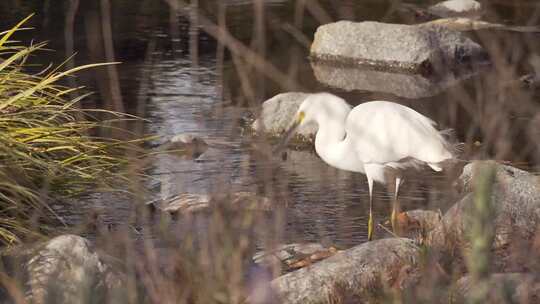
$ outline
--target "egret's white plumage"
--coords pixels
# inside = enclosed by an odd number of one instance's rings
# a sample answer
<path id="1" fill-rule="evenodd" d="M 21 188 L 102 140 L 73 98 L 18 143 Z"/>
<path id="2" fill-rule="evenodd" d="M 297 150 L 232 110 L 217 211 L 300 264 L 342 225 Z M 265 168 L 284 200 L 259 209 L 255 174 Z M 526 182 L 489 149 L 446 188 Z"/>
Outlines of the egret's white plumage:
<path id="1" fill-rule="evenodd" d="M 371 208 L 373 181 L 385 183 L 385 169 L 389 167 L 400 170 L 412 167 L 418 167 L 423 162 L 436 171 L 441 171 L 440 162 L 452 158 L 452 153 L 449 144 L 435 127 L 436 123 L 410 108 L 399 104 L 386 101 L 372 101 L 361 104 L 353 108 L 344 100 L 334 95 L 327 93 L 310 94 L 300 106 L 288 137 L 292 134 L 297 127 L 306 124 L 315 123 L 319 126 L 315 139 L 315 149 L 318 155 L 328 164 L 339 169 L 363 173 L 367 175 L 370 198 L 370 222 L 369 238 L 371 238 L 372 223 Z M 402 179 L 398 174 L 396 180 L 395 199 Z M 394 220 L 394 211 L 392 215 Z"/>

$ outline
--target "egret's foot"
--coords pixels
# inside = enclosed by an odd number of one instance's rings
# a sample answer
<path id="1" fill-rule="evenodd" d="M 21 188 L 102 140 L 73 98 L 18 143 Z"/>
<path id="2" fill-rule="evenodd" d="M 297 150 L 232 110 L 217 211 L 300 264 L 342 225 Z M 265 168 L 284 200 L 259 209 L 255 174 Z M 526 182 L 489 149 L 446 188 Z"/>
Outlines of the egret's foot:
<path id="1" fill-rule="evenodd" d="M 369 216 L 368 225 L 368 241 L 371 241 L 373 237 L 374 226 L 372 214 L 370 212 Z"/>

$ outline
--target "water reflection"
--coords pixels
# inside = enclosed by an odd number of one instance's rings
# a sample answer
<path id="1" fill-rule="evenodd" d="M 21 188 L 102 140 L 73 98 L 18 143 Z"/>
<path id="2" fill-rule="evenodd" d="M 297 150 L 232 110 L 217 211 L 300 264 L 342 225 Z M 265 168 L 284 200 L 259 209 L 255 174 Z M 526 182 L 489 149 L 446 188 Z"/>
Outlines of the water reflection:
<path id="1" fill-rule="evenodd" d="M 417 99 L 435 96 L 467 79 L 473 76 L 474 72 L 464 72 L 460 74 L 448 73 L 441 75 L 431 77 L 418 74 L 414 74 L 396 73 L 369 69 L 364 67 L 351 67 L 335 65 L 317 61 L 312 61 L 311 64 L 315 77 L 320 83 L 335 89 L 341 89 L 347 91 L 352 91 L 356 90 L 363 91 L 387 93 L 400 97 L 411 99 Z"/>

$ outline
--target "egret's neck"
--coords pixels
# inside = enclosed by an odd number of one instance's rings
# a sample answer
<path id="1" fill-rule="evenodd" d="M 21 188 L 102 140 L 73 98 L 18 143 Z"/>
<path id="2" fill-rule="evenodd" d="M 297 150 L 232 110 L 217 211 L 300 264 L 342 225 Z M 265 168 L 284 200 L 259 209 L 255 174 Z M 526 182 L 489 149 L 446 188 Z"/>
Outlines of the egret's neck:
<path id="1" fill-rule="evenodd" d="M 343 170 L 354 171 L 350 166 L 345 166 L 354 156 L 354 151 L 347 147 L 348 146 L 346 138 L 345 123 L 347 115 L 342 116 L 344 117 L 324 117 L 318 121 L 319 128 L 315 140 L 315 147 L 316 151 L 321 158 L 330 165 Z"/>
<path id="2" fill-rule="evenodd" d="M 319 123 L 319 127 L 317 132 L 315 141 L 316 149 L 322 151 L 334 147 L 339 144 L 342 143 L 346 135 L 345 126 L 345 121 L 338 121 L 333 119 L 331 120 L 324 120 Z"/>

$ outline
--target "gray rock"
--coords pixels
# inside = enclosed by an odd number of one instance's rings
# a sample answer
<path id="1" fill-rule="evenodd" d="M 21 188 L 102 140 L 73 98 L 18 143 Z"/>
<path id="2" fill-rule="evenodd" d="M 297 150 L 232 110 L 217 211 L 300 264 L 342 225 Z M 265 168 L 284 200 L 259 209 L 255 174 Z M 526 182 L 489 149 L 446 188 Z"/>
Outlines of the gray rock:
<path id="1" fill-rule="evenodd" d="M 348 21 L 341 21 L 323 25 L 318 28 L 311 46 L 311 56 L 316 59 L 327 60 L 379 67 L 388 70 L 395 70 L 415 72 L 426 74 L 431 72 L 457 68 L 461 64 L 486 58 L 486 53 L 482 47 L 461 33 L 437 26 L 428 27 L 424 26 L 381 23 L 369 21 L 357 23 Z"/>
<path id="2" fill-rule="evenodd" d="M 489 291 L 486 303 L 536 303 L 540 297 L 540 281 L 538 276 L 526 273 L 497 273 L 490 275 L 488 281 Z M 472 292 L 476 286 L 470 276 L 465 276 L 457 281 L 455 291 L 452 299 L 454 303 L 466 303 Z"/>
<path id="3" fill-rule="evenodd" d="M 474 75 L 473 73 L 462 73 L 460 76 L 453 73 L 447 73 L 442 77 L 428 77 L 418 74 L 387 72 L 364 68 L 352 67 L 344 65 L 338 65 L 317 61 L 312 61 L 311 63 L 316 79 L 321 83 L 334 88 L 338 88 L 347 91 L 360 90 L 364 91 L 388 93 L 401 97 L 412 99 L 424 98 L 434 96 L 470 77 Z"/>
<path id="4" fill-rule="evenodd" d="M 474 200 L 474 190 L 473 183 L 476 179 L 476 171 L 479 166 L 490 164 L 494 166 L 496 171 L 491 201 L 494 211 L 494 221 L 495 236 L 492 248 L 496 255 L 493 260 L 495 269 L 502 271 L 520 271 L 535 266 L 537 258 L 532 258 L 529 254 L 534 243 L 534 239 L 540 220 L 540 178 L 522 170 L 508 166 L 502 165 L 492 161 L 477 161 L 465 166 L 458 183 L 465 194 L 463 198 L 446 212 L 441 222 L 428 236 L 428 243 L 439 250 L 446 256 L 463 258 L 462 254 L 470 248 L 470 242 L 468 238 L 471 226 L 467 222 Z"/>
<path id="5" fill-rule="evenodd" d="M 487 160 L 489 161 L 475 161 L 468 164 L 464 166 L 461 174 L 455 184 L 462 193 L 470 192 L 474 191 L 474 181 L 476 178 L 476 174 L 479 167 L 486 164 L 494 166 L 495 170 L 496 170 L 495 175 L 496 182 L 499 184 L 509 186 L 509 183 L 515 182 L 517 178 L 518 179 L 525 178 L 523 179 L 534 178 L 536 177 L 530 173 L 526 171 L 512 166 L 501 164 L 495 161 Z"/>
<path id="6" fill-rule="evenodd" d="M 480 17 L 482 10 L 481 4 L 479 2 L 472 0 L 447 0 L 449 1 L 444 1 L 429 7 L 427 11 L 431 14 L 441 17 L 445 18 L 450 17 Z"/>
<path id="7" fill-rule="evenodd" d="M 399 285 L 401 271 L 403 268 L 416 267 L 419 256 L 419 249 L 411 240 L 400 238 L 392 238 L 368 242 L 338 253 L 320 262 L 276 278 L 271 284 L 273 291 L 280 300 L 280 303 L 326 303 L 334 301 L 338 303 L 345 298 L 354 298 L 357 302 L 381 293 L 384 287 Z"/>
<path id="8" fill-rule="evenodd" d="M 285 132 L 292 123 L 296 112 L 303 101 L 310 94 L 297 92 L 288 92 L 279 94 L 267 100 L 262 104 L 262 108 L 258 119 L 256 119 L 252 125 L 253 129 L 258 132 L 263 132 L 274 136 L 278 136 L 282 133 Z M 317 129 L 314 125 L 302 127 L 298 130 L 297 135 L 304 139 L 314 135 Z"/>
<path id="9" fill-rule="evenodd" d="M 99 255 L 91 249 L 87 240 L 75 235 L 62 235 L 49 241 L 28 261 L 27 266 L 30 290 L 29 300 L 33 303 L 101 303 L 112 293 L 123 285 L 123 277 L 113 271 L 110 267 L 103 263 Z"/>

